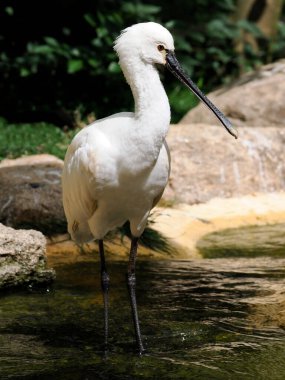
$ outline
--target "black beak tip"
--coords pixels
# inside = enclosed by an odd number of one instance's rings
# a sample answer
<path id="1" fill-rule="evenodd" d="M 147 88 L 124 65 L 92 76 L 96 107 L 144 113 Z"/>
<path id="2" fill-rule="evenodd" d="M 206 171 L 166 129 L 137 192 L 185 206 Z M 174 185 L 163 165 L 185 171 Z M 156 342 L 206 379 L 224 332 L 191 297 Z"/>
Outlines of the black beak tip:
<path id="1" fill-rule="evenodd" d="M 225 126 L 228 132 L 236 139 L 238 139 L 239 135 L 238 137 L 238 132 L 236 128 L 230 124 L 230 125 Z"/>

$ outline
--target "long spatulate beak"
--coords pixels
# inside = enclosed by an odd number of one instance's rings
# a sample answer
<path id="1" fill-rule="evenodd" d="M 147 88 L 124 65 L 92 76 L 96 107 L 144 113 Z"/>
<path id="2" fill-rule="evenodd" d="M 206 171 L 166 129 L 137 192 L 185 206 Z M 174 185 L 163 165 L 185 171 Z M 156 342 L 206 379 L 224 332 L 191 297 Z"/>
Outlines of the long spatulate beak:
<path id="1" fill-rule="evenodd" d="M 166 56 L 166 67 L 183 83 L 201 100 L 205 103 L 208 108 L 212 111 L 224 126 L 229 133 L 237 139 L 238 135 L 237 130 L 233 127 L 231 123 L 221 111 L 208 99 L 190 78 L 186 74 L 183 70 L 175 55 L 173 51 L 167 51 Z"/>

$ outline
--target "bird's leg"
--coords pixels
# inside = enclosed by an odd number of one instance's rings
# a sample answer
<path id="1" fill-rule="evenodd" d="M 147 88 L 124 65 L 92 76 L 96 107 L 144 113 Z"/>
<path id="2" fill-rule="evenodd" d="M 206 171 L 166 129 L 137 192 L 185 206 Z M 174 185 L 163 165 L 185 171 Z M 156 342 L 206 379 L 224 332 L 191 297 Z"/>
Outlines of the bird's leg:
<path id="1" fill-rule="evenodd" d="M 135 287 L 136 286 L 135 263 L 136 259 L 138 243 L 138 238 L 132 238 L 130 253 L 128 266 L 127 277 L 127 284 L 129 292 L 131 304 L 132 314 L 135 331 L 137 344 L 139 349 L 139 353 L 142 354 L 144 351 L 140 330 L 137 307 Z"/>
<path id="2" fill-rule="evenodd" d="M 103 295 L 104 307 L 104 338 L 105 350 L 107 350 L 108 338 L 108 300 L 109 280 L 109 276 L 107 272 L 105 260 L 104 247 L 103 240 L 99 240 L 98 242 L 99 246 L 100 259 L 101 263 L 101 286 Z"/>

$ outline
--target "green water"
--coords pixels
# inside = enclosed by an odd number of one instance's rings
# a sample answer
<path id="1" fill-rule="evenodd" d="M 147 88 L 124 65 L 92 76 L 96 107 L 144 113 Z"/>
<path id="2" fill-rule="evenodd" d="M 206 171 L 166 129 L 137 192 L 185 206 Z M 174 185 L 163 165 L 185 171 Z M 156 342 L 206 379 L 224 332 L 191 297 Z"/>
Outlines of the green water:
<path id="1" fill-rule="evenodd" d="M 126 262 L 109 262 L 109 271 L 111 279 L 110 300 L 110 347 L 107 357 L 103 351 L 103 310 L 98 272 L 99 264 L 93 256 L 82 257 L 77 263 L 65 264 L 61 259 L 55 260 L 54 267 L 57 273 L 57 279 L 51 287 L 39 289 L 31 288 L 1 294 L 0 315 L 0 379 L 70 379 L 74 380 L 111 379 L 196 379 L 200 380 L 217 379 L 285 379 L 285 259 L 279 255 L 270 258 L 266 256 L 250 258 L 245 257 L 202 259 L 198 261 L 139 261 L 137 268 L 137 293 L 142 332 L 147 354 L 141 357 L 137 356 L 133 336 L 133 330 L 125 282 Z M 219 245 L 229 246 L 229 234 L 219 235 Z M 235 242 L 238 235 L 232 234 Z M 280 245 L 280 238 L 275 241 Z"/>
<path id="2" fill-rule="evenodd" d="M 229 257 L 237 256 L 238 257 L 249 257 L 268 256 L 285 257 L 285 223 L 279 223 L 281 224 L 255 226 L 227 229 L 211 233 L 205 236 L 198 242 L 197 247 L 201 254 L 206 258 Z"/>

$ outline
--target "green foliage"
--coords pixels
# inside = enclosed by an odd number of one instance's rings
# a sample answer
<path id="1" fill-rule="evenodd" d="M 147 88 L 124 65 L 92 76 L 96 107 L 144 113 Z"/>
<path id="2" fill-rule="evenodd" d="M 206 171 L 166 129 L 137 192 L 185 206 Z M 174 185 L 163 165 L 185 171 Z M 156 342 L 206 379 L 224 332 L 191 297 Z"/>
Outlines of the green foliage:
<path id="1" fill-rule="evenodd" d="M 74 133 L 74 131 L 66 133 L 61 130 L 57 127 L 53 125 L 45 123 L 25 124 L 8 124 L 2 117 L 0 120 L 0 160 L 7 158 L 14 158 L 26 155 L 44 153 L 49 153 L 63 159 L 68 145 Z"/>
<path id="2" fill-rule="evenodd" d="M 59 0 L 56 4 L 45 0 L 31 5 L 29 1 L 4 0 L 1 4 L 0 11 L 1 34 L 0 39 L 0 73 L 2 77 L 0 84 L 0 92 L 6 95 L 0 102 L 0 113 L 10 120 L 52 121 L 58 124 L 73 124 L 62 117 L 67 113 L 61 111 L 80 109 L 84 116 L 93 111 L 98 118 L 120 111 L 131 109 L 133 103 L 131 95 L 122 77 L 112 45 L 121 30 L 134 23 L 152 20 L 163 24 L 174 34 L 177 56 L 194 81 L 203 83 L 202 90 L 206 92 L 223 83 L 229 82 L 243 68 L 248 69 L 260 63 L 283 56 L 285 47 L 284 42 L 285 31 L 284 22 L 280 20 L 279 33 L 276 39 L 270 43 L 270 47 L 256 53 L 250 45 L 246 46 L 244 56 L 240 57 L 234 48 L 234 41 L 238 40 L 244 31 L 261 39 L 260 31 L 251 23 L 246 21 L 233 22 L 231 16 L 235 8 L 236 0 L 200 0 L 190 1 L 182 0 L 174 1 L 150 0 L 143 1 L 95 0 L 90 2 Z M 170 99 L 173 112 L 173 121 L 177 121 L 190 108 L 197 103 L 195 98 L 184 89 L 170 74 L 166 73 L 164 79 Z"/>
<path id="3" fill-rule="evenodd" d="M 279 21 L 278 26 L 278 34 L 277 36 L 270 44 L 271 60 L 273 61 L 285 57 L 285 22 L 283 21 Z"/>
<path id="4" fill-rule="evenodd" d="M 27 5 L 14 1 L 10 6 L 13 12 L 0 10 L 0 21 L 3 28 L 3 35 L 0 39 L 0 73 L 2 72 L 4 80 L 0 84 L 0 91 L 8 95 L 0 105 L 0 113 L 11 120 L 31 120 L 28 115 L 33 114 L 36 120 L 52 120 L 56 122 L 62 110 L 74 110 L 79 108 L 84 115 L 93 112 L 99 117 L 118 111 L 131 108 L 132 98 L 121 75 L 116 55 L 112 47 L 114 39 L 123 28 L 136 22 L 154 19 L 154 15 L 159 12 L 160 7 L 136 2 L 121 2 L 114 0 L 103 1 L 95 0 L 92 4 L 84 4 L 78 1 L 69 2 L 61 0 L 59 6 L 51 5 L 49 1 L 44 1 L 39 4 L 33 4 L 33 15 Z M 20 36 L 13 36 L 12 26 L 16 27 L 24 17 L 26 24 Z M 35 13 L 40 20 L 34 18 Z"/>

